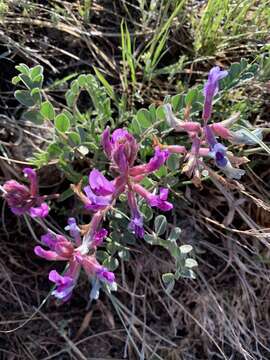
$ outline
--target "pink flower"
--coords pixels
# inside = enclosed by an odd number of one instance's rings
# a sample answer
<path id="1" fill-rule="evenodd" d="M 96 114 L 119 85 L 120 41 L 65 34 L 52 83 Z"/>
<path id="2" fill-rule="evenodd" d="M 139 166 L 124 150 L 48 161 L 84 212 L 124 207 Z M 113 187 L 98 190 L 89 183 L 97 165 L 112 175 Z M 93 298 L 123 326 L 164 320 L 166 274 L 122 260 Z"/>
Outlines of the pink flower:
<path id="1" fill-rule="evenodd" d="M 42 243 L 50 249 L 47 250 L 40 246 L 36 246 L 34 249 L 35 254 L 47 260 L 54 261 L 63 261 L 67 262 L 66 270 L 61 276 L 56 270 L 52 270 L 49 274 L 49 280 L 55 283 L 56 287 L 52 294 L 63 302 L 69 300 L 76 284 L 82 267 L 87 274 L 92 283 L 96 283 L 99 281 L 109 284 L 110 286 L 114 284 L 115 278 L 114 274 L 106 268 L 99 264 L 94 255 L 88 255 L 89 248 L 84 247 L 81 239 L 78 239 L 77 226 L 75 220 L 71 218 L 69 221 L 69 230 L 77 244 L 74 244 L 67 239 L 62 235 L 50 233 L 45 234 L 41 238 Z M 104 228 L 98 231 L 94 230 L 93 232 L 92 239 L 91 245 L 97 246 L 107 234 L 107 232 Z"/>
<path id="2" fill-rule="evenodd" d="M 103 131 L 102 138 L 102 145 L 105 153 L 108 159 L 112 161 L 112 167 L 117 170 L 121 174 L 126 173 L 129 167 L 133 166 L 135 160 L 137 156 L 138 149 L 138 145 L 134 137 L 127 131 L 123 129 L 118 129 L 113 132 L 110 138 L 110 132 L 108 126 L 104 132 Z"/>
<path id="3" fill-rule="evenodd" d="M 171 104 L 167 103 L 163 105 L 163 106 L 165 113 L 165 117 L 167 122 L 169 126 L 175 129 L 175 131 L 184 131 L 190 134 L 197 133 L 201 131 L 201 126 L 198 122 L 186 121 L 182 121 L 177 118 L 173 113 L 172 107 Z"/>
<path id="4" fill-rule="evenodd" d="M 158 195 L 151 193 L 139 184 L 135 184 L 134 186 L 133 184 L 133 190 L 143 197 L 147 201 L 150 206 L 159 208 L 160 209 L 164 211 L 168 211 L 172 209 L 173 205 L 167 201 L 168 195 L 169 190 L 165 188 L 161 188 L 160 191 L 159 195 Z"/>
<path id="5" fill-rule="evenodd" d="M 100 246 L 103 242 L 104 238 L 106 238 L 108 234 L 108 231 L 105 229 L 103 228 L 99 230 L 95 232 L 94 231 L 93 239 L 91 244 L 94 246 Z"/>
<path id="6" fill-rule="evenodd" d="M 93 169 L 90 173 L 89 178 L 89 185 L 83 188 L 89 201 L 85 206 L 87 210 L 97 211 L 106 208 L 110 204 L 112 200 L 112 196 L 115 190 L 115 186 L 114 186 L 113 182 L 108 181 L 97 169 Z"/>
<path id="7" fill-rule="evenodd" d="M 111 136 L 108 126 L 103 133 L 101 142 L 106 155 L 111 162 L 111 168 L 117 171 L 118 175 L 111 181 L 107 180 L 97 169 L 91 171 L 89 177 L 89 185 L 84 188 L 84 194 L 81 190 L 81 184 L 73 185 L 72 188 L 85 205 L 86 209 L 96 212 L 93 221 L 96 217 L 100 223 L 108 210 L 122 193 L 127 192 L 129 205 L 131 214 L 131 220 L 128 227 L 137 237 L 144 237 L 143 217 L 139 210 L 134 192 L 135 186 L 149 174 L 159 169 L 166 161 L 169 155 L 169 150 L 161 150 L 157 145 L 154 155 L 147 164 L 139 165 L 134 165 L 139 147 L 134 137 L 127 131 L 123 129 L 116 129 Z M 165 211 L 171 210 L 173 206 L 167 201 L 168 191 L 162 189 L 159 195 L 150 194 L 147 190 L 140 186 L 141 192 L 137 191 L 138 194 L 146 198 L 149 204 Z M 97 232 L 92 234 L 92 240 L 86 239 L 83 245 L 86 249 L 90 243 L 94 246 L 101 244 L 103 239 L 107 234 L 106 229 L 102 229 Z M 145 196 L 141 194 L 149 194 L 149 196 Z"/>
<path id="8" fill-rule="evenodd" d="M 138 237 L 143 238 L 144 236 L 143 217 L 138 208 L 137 202 L 133 191 L 129 191 L 128 194 L 128 203 L 130 208 L 131 214 L 131 220 L 129 224 L 129 229 Z"/>
<path id="9" fill-rule="evenodd" d="M 14 180 L 10 180 L 5 183 L 2 188 L 4 193 L 3 195 L 7 202 L 12 212 L 17 215 L 29 214 L 32 217 L 39 217 L 43 218 L 47 216 L 49 212 L 49 206 L 43 200 L 48 196 L 38 196 L 38 185 L 37 176 L 35 170 L 26 167 L 23 171 L 25 176 L 29 179 L 30 183 L 29 187 L 21 184 Z"/>
<path id="10" fill-rule="evenodd" d="M 164 165 L 169 156 L 169 152 L 166 148 L 166 150 L 162 150 L 161 151 L 159 147 L 156 147 L 154 156 L 150 159 L 150 161 L 146 164 L 135 166 L 130 169 L 129 174 L 132 176 L 136 176 L 145 175 L 149 173 L 153 172 L 157 170 L 163 165 Z"/>

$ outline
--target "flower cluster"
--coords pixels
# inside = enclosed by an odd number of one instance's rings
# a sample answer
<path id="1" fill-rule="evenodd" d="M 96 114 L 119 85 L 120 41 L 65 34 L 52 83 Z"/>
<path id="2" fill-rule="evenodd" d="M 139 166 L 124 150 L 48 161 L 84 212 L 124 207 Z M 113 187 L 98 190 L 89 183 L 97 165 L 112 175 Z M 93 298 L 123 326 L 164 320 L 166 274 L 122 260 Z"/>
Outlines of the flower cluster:
<path id="1" fill-rule="evenodd" d="M 219 81 L 228 75 L 228 71 L 223 71 L 217 66 L 211 69 L 208 79 L 204 87 L 204 104 L 202 117 L 203 119 L 203 124 L 187 119 L 183 121 L 179 120 L 173 113 L 171 105 L 166 103 L 164 107 L 167 124 L 178 132 L 183 131 L 187 133 L 191 142 L 191 149 L 189 152 L 184 146 L 176 145 L 164 145 L 157 143 L 160 149 L 166 149 L 171 153 L 181 153 L 185 155 L 186 163 L 183 170 L 191 177 L 196 185 L 200 184 L 201 171 L 205 169 L 203 158 L 209 158 L 214 160 L 216 166 L 230 179 L 239 179 L 245 174 L 244 170 L 234 167 L 233 164 L 240 165 L 245 159 L 238 158 L 230 153 L 224 145 L 217 140 L 217 136 L 234 144 L 254 144 L 253 140 L 246 136 L 242 130 L 234 131 L 229 129 L 238 118 L 238 114 L 227 120 L 221 122 L 210 124 L 208 123 L 211 117 L 213 100 L 219 89 Z M 259 138 L 262 138 L 262 133 L 260 129 L 256 129 L 252 133 Z"/>
<path id="2" fill-rule="evenodd" d="M 38 187 L 37 174 L 33 169 L 29 168 L 24 168 L 23 173 L 30 183 L 29 187 L 25 185 L 21 184 L 14 180 L 10 180 L 6 182 L 1 188 L 3 195 L 7 202 L 12 212 L 17 215 L 29 214 L 32 217 L 39 217 L 43 218 L 47 216 L 49 212 L 49 206 L 43 201 L 49 197 L 47 196 L 40 196 L 38 193 Z"/>
<path id="3" fill-rule="evenodd" d="M 150 192 L 140 184 L 144 177 L 160 168 L 165 162 L 169 155 L 168 150 L 162 150 L 156 148 L 155 153 L 148 163 L 141 165 L 134 165 L 137 156 L 138 148 L 138 144 L 133 136 L 127 131 L 123 129 L 117 129 L 110 136 L 110 131 L 107 127 L 102 136 L 102 144 L 104 152 L 111 164 L 110 168 L 115 175 L 114 179 L 110 181 L 98 170 L 94 169 L 90 172 L 89 179 L 89 185 L 84 187 L 82 192 L 80 185 L 72 187 L 82 201 L 86 209 L 96 213 L 100 211 L 106 212 L 114 203 L 121 193 L 127 194 L 129 208 L 130 208 L 131 218 L 129 229 L 139 237 L 144 237 L 143 217 L 139 210 L 137 202 L 137 196 L 144 198 L 147 203 L 152 207 L 156 207 L 164 211 L 168 211 L 172 209 L 173 205 L 167 201 L 168 195 L 168 189 L 161 188 L 159 194 Z"/>
<path id="4" fill-rule="evenodd" d="M 175 153 L 185 154 L 185 163 L 183 171 L 187 173 L 196 185 L 200 183 L 201 171 L 206 168 L 204 158 L 212 159 L 217 167 L 229 178 L 240 179 L 245 171 L 233 166 L 241 164 L 241 160 L 232 155 L 223 144 L 219 142 L 218 137 L 234 144 L 253 144 L 252 140 L 241 130 L 234 132 L 229 129 L 237 119 L 237 115 L 227 120 L 216 123 L 209 123 L 212 112 L 213 101 L 219 89 L 219 81 L 227 76 L 227 71 L 221 71 L 218 67 L 214 67 L 210 72 L 209 76 L 204 88 L 204 105 L 202 117 L 202 123 L 189 120 L 189 110 L 185 111 L 185 120 L 181 121 L 174 115 L 170 104 L 164 104 L 166 119 L 169 125 L 177 131 L 186 132 L 191 144 L 190 151 L 181 145 L 162 145 L 156 138 L 155 143 L 155 152 L 152 158 L 146 164 L 138 164 L 137 160 L 139 145 L 133 135 L 124 129 L 117 129 L 111 133 L 108 126 L 101 135 L 101 143 L 105 154 L 110 164 L 112 179 L 107 179 L 99 170 L 94 168 L 90 172 L 87 186 L 82 187 L 82 183 L 72 185 L 72 189 L 82 202 L 86 211 L 92 214 L 90 223 L 78 227 L 75 218 L 69 218 L 65 230 L 69 231 L 69 236 L 57 234 L 48 229 L 47 233 L 41 237 L 42 246 L 36 246 L 34 250 L 36 255 L 50 261 L 61 261 L 66 263 L 65 269 L 61 275 L 55 269 L 50 271 L 49 280 L 55 284 L 53 295 L 62 301 L 69 301 L 82 269 L 86 273 L 92 286 L 90 294 L 90 299 L 97 299 L 101 286 L 109 291 L 116 289 L 115 275 L 105 267 L 99 263 L 96 257 L 96 250 L 107 236 L 108 232 L 102 225 L 107 213 L 115 204 L 121 194 L 125 193 L 130 214 L 129 230 L 142 239 L 145 233 L 143 217 L 138 205 L 138 200 L 142 198 L 150 207 L 155 207 L 163 211 L 169 211 L 174 207 L 168 200 L 168 188 L 162 188 L 151 192 L 142 185 L 142 181 L 150 174 L 154 172 L 164 165 L 170 154 Z M 25 168 L 23 172 L 29 182 L 29 187 L 14 180 L 7 181 L 0 189 L 12 212 L 17 215 L 28 215 L 34 218 L 39 218 L 40 222 L 49 214 L 49 206 L 45 201 L 56 196 L 39 195 L 37 175 L 33 169 Z M 255 129 L 253 134 L 261 139 L 261 130 Z"/>
<path id="5" fill-rule="evenodd" d="M 83 268 L 92 284 L 92 289 L 90 294 L 90 298 L 97 299 L 99 295 L 99 290 L 102 283 L 107 284 L 112 289 L 116 287 L 114 274 L 106 268 L 99 264 L 94 255 L 89 255 L 88 252 L 89 249 L 84 247 L 81 239 L 80 230 L 74 218 L 69 218 L 66 229 L 69 230 L 72 241 L 67 240 L 66 236 L 54 234 L 55 233 L 50 232 L 42 236 L 41 239 L 42 243 L 50 249 L 46 251 L 42 246 L 37 246 L 34 248 L 35 254 L 47 260 L 56 261 L 65 261 L 67 264 L 64 274 L 61 275 L 55 270 L 50 271 L 49 276 L 49 280 L 56 284 L 56 288 L 52 294 L 57 298 L 63 301 L 69 300 L 72 294 L 73 289 L 75 286 L 82 267 Z M 91 234 L 92 247 L 100 244 L 107 233 L 106 229 L 102 229 Z"/>
<path id="6" fill-rule="evenodd" d="M 135 165 L 139 146 L 134 137 L 127 131 L 123 129 L 116 129 L 111 136 L 109 128 L 106 128 L 102 135 L 102 144 L 105 154 L 110 162 L 110 168 L 114 176 L 114 180 L 108 180 L 98 169 L 93 169 L 89 175 L 89 184 L 82 189 L 80 184 L 71 186 L 79 197 L 87 210 L 93 214 L 90 223 L 79 227 L 73 217 L 68 220 L 68 225 L 65 229 L 69 231 L 70 239 L 65 236 L 56 234 L 51 231 L 41 237 L 41 243 L 49 249 L 37 245 L 34 250 L 36 255 L 50 261 L 61 261 L 66 263 L 64 272 L 60 274 L 55 270 L 50 271 L 49 280 L 55 284 L 55 289 L 52 293 L 56 298 L 65 301 L 69 300 L 78 279 L 81 269 L 85 271 L 92 285 L 90 298 L 94 299 L 98 298 L 100 288 L 105 286 L 109 291 L 116 289 L 115 275 L 99 263 L 96 258 L 96 250 L 108 233 L 106 229 L 102 228 L 102 223 L 108 211 L 122 193 L 126 193 L 128 205 L 130 209 L 131 217 L 129 228 L 137 237 L 144 237 L 143 216 L 138 208 L 137 198 L 142 197 L 150 206 L 159 208 L 164 211 L 170 211 L 174 206 L 167 201 L 168 195 L 168 190 L 164 188 L 160 189 L 159 193 L 153 193 L 144 188 L 140 183 L 147 175 L 159 169 L 165 162 L 169 155 L 169 151 L 156 148 L 155 153 L 148 163 L 141 165 Z M 43 201 L 49 196 L 38 196 L 37 176 L 34 170 L 27 168 L 23 170 L 30 181 L 30 188 L 13 180 L 7 181 L 2 187 L 3 195 L 11 209 L 16 215 L 28 214 L 32 217 L 45 217 L 49 211 L 49 206 Z"/>

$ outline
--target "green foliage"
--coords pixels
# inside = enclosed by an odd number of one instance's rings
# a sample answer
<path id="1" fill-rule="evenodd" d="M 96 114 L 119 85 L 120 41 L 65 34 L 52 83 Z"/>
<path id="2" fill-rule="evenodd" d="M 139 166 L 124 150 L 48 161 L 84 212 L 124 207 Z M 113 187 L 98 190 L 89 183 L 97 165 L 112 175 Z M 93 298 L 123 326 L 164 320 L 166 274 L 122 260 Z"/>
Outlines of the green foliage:
<path id="1" fill-rule="evenodd" d="M 55 109 L 53 103 L 45 98 L 45 93 L 43 87 L 43 67 L 38 65 L 30 69 L 26 64 L 21 64 L 15 68 L 19 71 L 19 74 L 12 79 L 13 84 L 17 85 L 21 85 L 25 88 L 15 91 L 15 97 L 23 106 L 27 108 L 23 114 L 23 118 L 38 125 L 48 123 L 48 128 L 52 131 L 51 138 L 51 142 L 47 148 L 35 154 L 32 163 L 39 167 L 46 165 L 52 160 L 57 162 L 60 168 L 64 171 L 69 178 L 79 178 L 73 172 L 71 163 L 74 159 L 83 157 L 88 154 L 89 150 L 95 151 L 99 146 L 99 135 L 103 130 L 108 121 L 113 121 L 111 117 L 112 113 L 110 99 L 107 94 L 113 97 L 112 89 L 107 84 L 107 88 L 101 86 L 98 80 L 92 75 L 80 75 L 70 83 L 70 87 L 65 94 L 67 105 L 65 109 L 60 112 Z M 78 103 L 80 95 L 84 92 L 88 93 L 91 104 L 90 108 L 83 112 L 79 109 Z"/>
<path id="2" fill-rule="evenodd" d="M 147 108 L 141 108 L 135 114 L 134 109 L 124 115 L 122 99 L 119 99 L 114 90 L 98 69 L 94 69 L 96 76 L 89 74 L 82 74 L 72 79 L 69 87 L 65 94 L 66 104 L 62 109 L 56 108 L 43 89 L 43 69 L 40 65 L 30 68 L 21 63 L 17 68 L 19 75 L 13 78 L 13 83 L 23 87 L 15 92 L 15 98 L 27 109 L 23 114 L 24 118 L 37 124 L 47 124 L 52 133 L 47 148 L 36 154 L 32 161 L 36 166 L 41 167 L 53 160 L 64 173 L 67 179 L 74 183 L 78 183 L 82 179 L 82 175 L 73 169 L 73 162 L 77 159 L 82 159 L 89 154 L 93 155 L 95 162 L 104 160 L 100 146 L 100 135 L 109 121 L 115 129 L 124 121 L 128 128 L 140 141 L 140 158 L 145 162 L 153 153 L 153 147 L 151 139 L 154 135 L 165 135 L 169 130 L 165 117 L 163 106 L 151 105 Z M 144 239 L 148 244 L 160 246 L 167 250 L 174 260 L 175 267 L 174 272 L 163 274 L 163 281 L 168 292 L 172 291 L 176 281 L 181 277 L 195 278 L 194 268 L 198 265 L 195 259 L 192 246 L 185 244 L 178 244 L 182 229 L 170 225 L 164 215 L 155 215 L 154 211 L 144 203 L 139 205 L 146 224 L 153 225 L 154 230 L 145 234 Z M 98 251 L 99 260 L 112 271 L 118 267 L 120 260 L 129 261 L 131 246 L 137 241 L 127 228 L 129 220 L 126 215 L 126 197 L 116 212 L 111 213 L 109 225 L 112 230 L 106 241 L 105 250 Z M 215 101 L 226 96 L 227 92 L 242 85 L 260 73 L 257 64 L 250 64 L 244 59 L 237 63 L 233 63 L 230 68 L 228 76 L 222 80 L 220 86 L 221 90 Z M 164 101 L 171 103 L 174 111 L 182 118 L 187 107 L 190 111 L 190 117 L 197 117 L 203 106 L 203 84 L 191 88 L 187 92 L 171 96 L 167 96 Z M 179 181 L 176 175 L 180 174 L 180 167 L 181 155 L 171 154 L 165 165 L 155 172 L 153 179 L 146 177 L 143 181 L 143 185 L 151 191 L 156 187 L 161 185 L 175 188 L 177 194 Z M 134 85 L 136 81 L 132 74 L 135 69 L 135 62 L 130 57 L 132 48 L 126 26 L 122 23 L 123 58 Z M 82 110 L 80 104 L 80 96 L 87 95 L 90 103 L 87 109 Z M 69 190 L 60 196 L 59 201 L 63 201 L 73 194 Z M 268 152 L 269 148 L 257 137 L 256 142 Z M 247 136 L 254 140 L 255 135 L 244 128 Z M 118 111 L 113 113 L 111 101 Z M 83 176 L 83 183 L 88 182 Z"/>
<path id="3" fill-rule="evenodd" d="M 194 47 L 196 52 L 207 56 L 216 54 L 220 51 L 230 48 L 235 43 L 241 41 L 251 41 L 263 37 L 267 34 L 269 27 L 269 0 L 261 0 L 259 3 L 255 0 L 209 0 L 206 5 L 202 10 L 201 15 L 199 19 L 192 14 L 191 16 L 194 29 Z"/>
<path id="4" fill-rule="evenodd" d="M 181 277 L 191 278 L 195 278 L 195 273 L 193 270 L 194 267 L 198 266 L 196 260 L 189 256 L 193 249 L 191 245 L 178 245 L 178 241 L 181 234 L 181 229 L 177 227 L 172 227 L 169 233 L 169 227 L 165 215 L 159 215 L 155 218 L 154 225 L 154 230 L 151 234 L 147 233 L 144 238 L 147 243 L 153 245 L 157 245 L 162 247 L 166 249 L 170 254 L 174 260 L 175 264 L 175 272 L 163 274 L 162 278 L 167 292 L 171 292 L 175 284 L 175 280 L 177 280 Z M 159 237 L 164 235 L 165 239 Z"/>

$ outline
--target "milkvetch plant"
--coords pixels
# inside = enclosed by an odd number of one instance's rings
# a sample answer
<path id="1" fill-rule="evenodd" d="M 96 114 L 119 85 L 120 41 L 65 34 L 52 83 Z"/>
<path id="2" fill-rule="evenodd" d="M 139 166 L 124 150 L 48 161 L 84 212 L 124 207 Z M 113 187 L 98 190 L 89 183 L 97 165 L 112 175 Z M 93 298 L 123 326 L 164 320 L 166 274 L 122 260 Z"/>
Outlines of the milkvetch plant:
<path id="1" fill-rule="evenodd" d="M 81 75 L 71 83 L 70 89 L 66 93 L 67 107 L 61 111 L 55 109 L 52 102 L 44 98 L 43 79 L 43 70 L 40 65 L 31 69 L 23 64 L 17 67 L 19 75 L 13 79 L 13 84 L 22 84 L 24 89 L 15 91 L 15 97 L 26 109 L 23 114 L 24 119 L 40 124 L 46 123 L 51 136 L 50 144 L 32 159 L 32 164 L 40 167 L 53 161 L 64 173 L 71 183 L 71 189 L 60 195 L 40 195 L 36 171 L 26 167 L 23 172 L 29 183 L 25 185 L 14 180 L 8 180 L 1 187 L 4 198 L 15 215 L 35 218 L 47 231 L 41 238 L 41 245 L 34 246 L 34 251 L 37 256 L 50 261 L 64 262 L 65 266 L 61 274 L 54 268 L 49 273 L 49 280 L 54 284 L 53 295 L 61 301 L 69 301 L 83 269 L 91 283 L 90 299 L 97 299 L 101 288 L 109 292 L 117 289 L 117 276 L 113 273 L 118 264 L 117 258 L 129 260 L 131 244 L 142 239 L 147 243 L 165 248 L 175 260 L 174 272 L 163 274 L 163 280 L 169 293 L 177 280 L 181 277 L 194 278 L 197 263 L 193 256 L 193 246 L 179 244 L 181 229 L 168 223 L 174 206 L 169 197 L 169 190 L 178 184 L 180 171 L 190 177 L 196 186 L 202 186 L 202 180 L 211 168 L 225 175 L 227 179 L 241 180 L 245 172 L 240 166 L 246 162 L 247 158 L 236 156 L 233 152 L 239 144 L 252 145 L 261 141 L 262 129 L 235 128 L 239 119 L 239 114 L 216 122 L 212 109 L 222 93 L 254 76 L 257 69 L 242 61 L 238 66 L 234 64 L 228 72 L 216 66 L 210 71 L 206 85 L 192 89 L 184 96 L 166 97 L 163 105 L 157 108 L 153 106 L 125 115 L 125 123 L 118 126 L 108 93 L 92 75 Z M 78 214 L 82 213 L 91 220 L 79 225 L 74 217 L 68 217 L 65 235 L 55 233 L 44 219 L 49 213 L 49 204 L 55 197 L 66 198 L 75 194 L 78 202 L 74 202 Z M 93 154 L 86 177 L 73 167 L 73 162 L 79 159 L 88 158 L 88 154 Z M 79 109 L 78 99 L 81 91 L 87 91 L 92 101 L 92 108 L 84 112 Z M 170 138 L 171 129 L 181 136 L 179 141 Z M 168 215 L 158 215 L 152 220 L 154 213 L 157 209 Z M 180 169 L 179 156 L 181 156 L 183 165 Z M 131 116 L 132 122 L 126 121 Z"/>

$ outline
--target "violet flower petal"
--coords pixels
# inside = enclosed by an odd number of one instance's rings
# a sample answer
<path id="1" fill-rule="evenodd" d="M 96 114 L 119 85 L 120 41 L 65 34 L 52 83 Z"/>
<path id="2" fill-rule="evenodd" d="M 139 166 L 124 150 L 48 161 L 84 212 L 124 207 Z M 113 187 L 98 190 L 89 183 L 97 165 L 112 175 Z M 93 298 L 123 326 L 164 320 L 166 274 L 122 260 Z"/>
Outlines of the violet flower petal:
<path id="1" fill-rule="evenodd" d="M 109 282 L 107 283 L 111 284 L 115 281 L 115 277 L 114 273 L 109 271 L 106 267 L 100 267 L 96 272 L 96 274 L 99 279 L 100 280 L 104 282 Z"/>
<path id="2" fill-rule="evenodd" d="M 41 218 L 45 218 L 48 214 L 50 209 L 48 205 L 44 202 L 38 207 L 31 207 L 29 210 L 29 215 L 33 218 L 39 217 Z"/>
<path id="3" fill-rule="evenodd" d="M 204 87 L 204 97 L 205 97 L 203 113 L 203 119 L 206 121 L 210 119 L 212 110 L 212 105 L 213 97 L 218 93 L 219 87 L 219 80 L 220 80 L 228 75 L 228 71 L 221 71 L 219 67 L 217 66 L 211 69 L 209 73 L 208 79 Z"/>
<path id="4" fill-rule="evenodd" d="M 103 196 L 110 195 L 114 192 L 115 188 L 112 182 L 111 182 L 105 178 L 103 174 L 96 169 L 94 169 L 90 172 L 89 179 L 89 183 L 91 187 L 91 188 L 96 195 L 101 195 Z"/>
<path id="5" fill-rule="evenodd" d="M 34 169 L 28 168 L 24 168 L 23 171 L 24 175 L 29 179 L 30 183 L 30 187 L 31 195 L 33 196 L 37 194 L 38 188 L 37 175 Z"/>
<path id="6" fill-rule="evenodd" d="M 56 261 L 67 260 L 66 258 L 59 255 L 54 251 L 49 250 L 45 250 L 40 246 L 36 246 L 34 249 L 35 254 L 38 256 L 50 261 Z"/>

